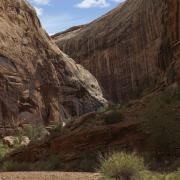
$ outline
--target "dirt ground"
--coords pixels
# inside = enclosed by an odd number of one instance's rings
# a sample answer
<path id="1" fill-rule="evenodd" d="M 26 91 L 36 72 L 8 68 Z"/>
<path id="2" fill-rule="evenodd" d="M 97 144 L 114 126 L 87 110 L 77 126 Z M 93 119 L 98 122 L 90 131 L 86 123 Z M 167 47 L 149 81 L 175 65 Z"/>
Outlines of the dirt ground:
<path id="1" fill-rule="evenodd" d="M 0 180 L 99 180 L 99 179 L 101 176 L 99 174 L 95 173 L 81 173 L 59 172 L 2 172 L 4 173 L 0 173 Z"/>

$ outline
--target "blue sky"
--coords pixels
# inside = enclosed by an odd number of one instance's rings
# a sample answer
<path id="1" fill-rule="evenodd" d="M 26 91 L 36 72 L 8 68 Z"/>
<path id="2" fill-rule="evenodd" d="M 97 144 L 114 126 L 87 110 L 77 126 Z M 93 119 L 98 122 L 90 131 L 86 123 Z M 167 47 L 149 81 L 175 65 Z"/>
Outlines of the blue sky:
<path id="1" fill-rule="evenodd" d="M 87 23 L 99 17 L 115 7 L 121 2 L 125 1 L 123 0 L 28 0 L 35 8 L 44 28 L 49 34 L 53 34 L 67 29 L 73 26 Z"/>

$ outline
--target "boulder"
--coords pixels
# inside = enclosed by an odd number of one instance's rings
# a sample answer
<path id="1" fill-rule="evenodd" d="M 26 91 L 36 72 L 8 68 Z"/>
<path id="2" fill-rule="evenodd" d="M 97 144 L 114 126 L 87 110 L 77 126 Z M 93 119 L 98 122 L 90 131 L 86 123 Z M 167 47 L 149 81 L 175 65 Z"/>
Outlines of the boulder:
<path id="1" fill-rule="evenodd" d="M 4 137 L 2 141 L 3 141 L 3 144 L 5 144 L 9 146 L 10 147 L 16 146 L 15 145 L 20 143 L 19 138 L 14 136 L 7 136 L 5 137 Z"/>
<path id="2" fill-rule="evenodd" d="M 20 145 L 25 146 L 27 146 L 30 142 L 30 141 L 29 137 L 25 136 L 22 136 L 20 139 Z"/>

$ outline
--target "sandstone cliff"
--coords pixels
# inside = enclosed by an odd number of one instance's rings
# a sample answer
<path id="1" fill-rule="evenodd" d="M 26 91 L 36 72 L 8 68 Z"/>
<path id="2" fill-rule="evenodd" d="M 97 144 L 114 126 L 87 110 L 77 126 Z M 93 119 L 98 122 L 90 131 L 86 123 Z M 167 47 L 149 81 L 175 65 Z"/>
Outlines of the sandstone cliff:
<path id="1" fill-rule="evenodd" d="M 90 71 L 99 81 L 104 90 L 106 96 L 115 102 L 119 102 L 139 96 L 145 89 L 152 89 L 161 84 L 165 84 L 175 80 L 177 72 L 179 77 L 178 65 L 179 51 L 179 40 L 180 30 L 179 26 L 180 22 L 179 0 L 128 0 L 124 3 L 119 5 L 118 7 L 107 14 L 89 24 L 78 28 L 72 29 L 52 37 L 59 47 L 66 53 Z"/>
<path id="2" fill-rule="evenodd" d="M 95 78 L 86 70 L 81 66 L 77 64 L 65 54 L 61 52 L 51 40 L 45 31 L 43 30 L 34 10 L 25 0 L 0 0 L 0 127 L 12 127 L 24 122 L 42 122 L 47 123 L 60 121 L 71 116 L 78 116 L 94 110 L 99 106 L 105 104 L 106 102 L 102 95 L 101 90 Z"/>
<path id="3" fill-rule="evenodd" d="M 132 98 L 132 93 L 142 92 L 147 87 L 162 87 L 179 80 L 180 74 L 179 68 L 180 62 L 180 45 L 179 40 L 180 34 L 179 21 L 180 15 L 179 11 L 180 5 L 179 0 L 128 0 L 126 3 L 99 19 L 87 25 L 74 28 L 53 37 L 57 44 L 73 57 L 77 58 L 82 64 L 93 72 L 100 81 L 106 92 L 115 101 Z M 61 165 L 60 169 L 71 170 L 93 170 L 94 166 L 92 166 L 97 157 L 97 153 L 107 151 L 111 148 L 128 149 L 135 151 L 140 151 L 146 148 L 144 142 L 146 135 L 142 134 L 139 130 L 141 119 L 145 110 L 149 105 L 154 106 L 150 103 L 152 98 L 156 100 L 158 94 L 156 91 L 151 94 L 139 100 L 130 103 L 120 110 L 122 117 L 118 122 L 110 124 L 105 123 L 104 118 L 107 112 L 101 114 L 93 113 L 83 116 L 65 127 L 62 131 L 45 142 L 35 144 L 31 144 L 27 147 L 11 154 L 6 159 L 19 162 L 30 162 L 34 163 L 43 160 L 49 160 L 50 156 L 54 155 L 60 158 L 59 161 Z M 171 93 L 176 94 L 178 90 L 178 86 L 175 82 L 171 88 L 174 89 Z M 172 107 L 172 109 L 179 112 L 179 104 Z"/>

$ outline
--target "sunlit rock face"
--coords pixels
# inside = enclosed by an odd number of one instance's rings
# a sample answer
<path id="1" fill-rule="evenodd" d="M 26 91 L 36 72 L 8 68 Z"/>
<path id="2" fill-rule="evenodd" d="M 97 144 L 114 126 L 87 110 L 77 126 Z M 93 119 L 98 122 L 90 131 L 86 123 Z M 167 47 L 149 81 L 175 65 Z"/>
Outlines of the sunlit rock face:
<path id="1" fill-rule="evenodd" d="M 39 20 L 36 15 L 35 11 L 26 0 L 0 0 L 0 127 L 13 127 L 25 122 L 43 122 L 47 124 L 61 121 L 72 116 L 78 116 L 88 112 L 93 111 L 99 106 L 106 104 L 106 100 L 103 98 L 101 90 L 95 78 L 86 70 L 81 66 L 76 63 L 66 55 L 59 50 L 47 34 L 42 28 Z"/>
<path id="2" fill-rule="evenodd" d="M 124 100 L 128 100 L 138 96 L 146 89 L 150 88 L 154 88 L 160 84 L 167 83 L 169 77 L 164 75 L 169 75 L 169 70 L 174 72 L 174 64 L 176 68 L 176 73 L 179 73 L 178 68 L 179 47 L 180 23 L 180 14 L 179 10 L 180 6 L 178 0 L 128 0 L 124 3 L 119 5 L 118 7 L 107 14 L 87 25 L 72 28 L 65 32 L 56 34 L 52 38 L 60 48 L 62 50 L 86 68 L 97 78 L 103 89 L 106 97 L 115 102 L 120 102 Z"/>

